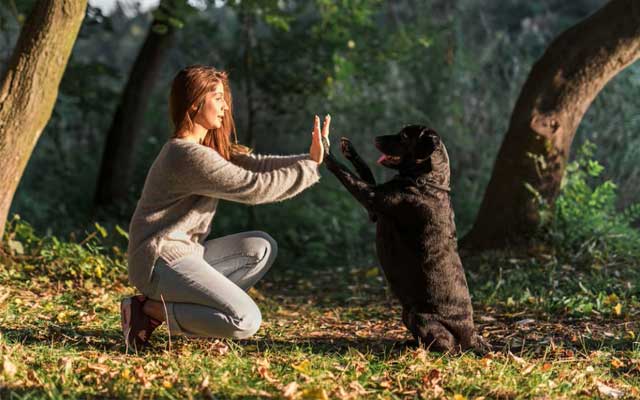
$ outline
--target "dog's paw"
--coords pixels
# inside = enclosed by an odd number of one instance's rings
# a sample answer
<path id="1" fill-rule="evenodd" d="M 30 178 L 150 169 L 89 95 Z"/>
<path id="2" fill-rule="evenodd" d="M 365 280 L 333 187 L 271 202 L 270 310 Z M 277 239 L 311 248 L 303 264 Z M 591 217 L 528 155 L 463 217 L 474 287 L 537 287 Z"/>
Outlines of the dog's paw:
<path id="1" fill-rule="evenodd" d="M 340 140 L 340 145 L 341 151 L 345 158 L 349 159 L 353 158 L 356 154 L 355 150 L 352 144 L 348 138 L 344 137 L 343 136 Z"/>
<path id="2" fill-rule="evenodd" d="M 493 351 L 493 346 L 484 338 L 480 335 L 475 334 L 474 339 L 474 343 L 472 349 L 471 349 L 473 353 L 480 356 L 484 355 L 492 351 Z"/>
<path id="3" fill-rule="evenodd" d="M 329 155 L 330 154 L 329 150 L 330 148 L 330 144 L 328 140 L 325 136 L 321 136 L 321 140 L 323 147 L 324 153 L 325 155 Z"/>

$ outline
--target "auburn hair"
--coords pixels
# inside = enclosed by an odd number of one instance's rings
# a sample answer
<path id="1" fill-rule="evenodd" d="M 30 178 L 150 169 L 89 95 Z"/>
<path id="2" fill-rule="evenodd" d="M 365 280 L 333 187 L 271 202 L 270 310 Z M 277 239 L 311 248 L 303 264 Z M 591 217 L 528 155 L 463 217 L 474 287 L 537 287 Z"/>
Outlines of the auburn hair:
<path id="1" fill-rule="evenodd" d="M 235 125 L 232 113 L 232 97 L 228 79 L 228 74 L 213 67 L 200 65 L 191 65 L 178 72 L 172 82 L 169 101 L 170 114 L 174 129 L 172 138 L 182 138 L 190 134 L 194 126 L 194 118 L 204 104 L 206 94 L 213 91 L 220 82 L 223 86 L 224 98 L 229 108 L 224 112 L 221 128 L 208 130 L 202 144 L 215 150 L 223 157 L 228 160 L 235 154 L 245 154 L 251 152 L 248 147 L 238 144 Z M 234 142 L 230 141 L 231 132 L 234 136 Z"/>

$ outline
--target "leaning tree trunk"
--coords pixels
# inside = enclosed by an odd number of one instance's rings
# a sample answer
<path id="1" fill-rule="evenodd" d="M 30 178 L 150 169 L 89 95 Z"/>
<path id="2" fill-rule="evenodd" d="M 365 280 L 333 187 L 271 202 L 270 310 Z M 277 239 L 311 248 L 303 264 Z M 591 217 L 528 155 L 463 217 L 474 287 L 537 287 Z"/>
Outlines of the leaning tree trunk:
<path id="1" fill-rule="evenodd" d="M 59 85 L 83 19 L 85 15 L 87 0 L 38 0 L 24 24 L 0 88 L 0 240 L 1 240 L 11 203 L 17 187 L 33 149 L 50 117 L 56 101 Z"/>
<path id="2" fill-rule="evenodd" d="M 153 87 L 163 63 L 174 41 L 176 29 L 172 24 L 168 22 L 168 17 L 163 13 L 158 16 L 154 17 L 143 45 L 137 56 L 129 76 L 128 80 L 107 135 L 94 201 L 94 205 L 99 206 L 111 205 L 120 200 L 126 199 L 131 182 L 131 178 L 134 165 L 135 147 L 141 132 L 145 113 Z"/>
<path id="3" fill-rule="evenodd" d="M 498 154 L 490 181 L 473 228 L 462 241 L 463 247 L 480 249 L 493 248 L 525 242 L 539 227 L 539 198 L 551 206 L 557 197 L 575 132 L 584 114 L 595 97 L 610 79 L 640 57 L 640 0 L 612 0 L 601 9 L 557 37 L 533 67 L 515 105 L 508 130 Z"/>

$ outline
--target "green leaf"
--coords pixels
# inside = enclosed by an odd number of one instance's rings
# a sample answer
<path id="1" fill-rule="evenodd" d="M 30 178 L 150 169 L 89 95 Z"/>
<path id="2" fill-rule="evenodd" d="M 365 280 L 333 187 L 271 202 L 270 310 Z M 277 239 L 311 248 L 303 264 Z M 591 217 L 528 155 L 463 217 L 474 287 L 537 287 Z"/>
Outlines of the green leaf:
<path id="1" fill-rule="evenodd" d="M 183 21 L 180 20 L 180 19 L 172 17 L 169 17 L 168 19 L 168 23 L 172 26 L 178 29 L 182 29 L 184 25 Z"/>
<path id="2" fill-rule="evenodd" d="M 95 225 L 96 229 L 104 239 L 105 238 L 108 236 L 106 229 L 100 225 L 100 224 L 96 222 L 94 225 Z"/>
<path id="3" fill-rule="evenodd" d="M 115 228 L 116 232 L 120 234 L 120 235 L 124 237 L 128 240 L 129 240 L 129 236 L 127 232 L 118 225 L 116 225 Z"/>
<path id="4" fill-rule="evenodd" d="M 152 31 L 157 34 L 162 35 L 167 34 L 168 30 L 168 28 L 166 25 L 162 24 L 154 24 L 152 27 Z"/>

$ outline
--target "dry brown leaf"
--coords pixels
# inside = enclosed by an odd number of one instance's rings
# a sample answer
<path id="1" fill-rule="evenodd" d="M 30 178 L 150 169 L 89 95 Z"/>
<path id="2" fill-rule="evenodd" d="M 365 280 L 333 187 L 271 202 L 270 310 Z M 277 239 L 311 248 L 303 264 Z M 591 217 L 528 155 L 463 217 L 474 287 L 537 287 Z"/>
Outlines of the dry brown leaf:
<path id="1" fill-rule="evenodd" d="M 615 357 L 613 357 L 611 361 L 611 366 L 616 369 L 624 367 L 625 365 L 624 361 L 621 360 Z"/>
<path id="2" fill-rule="evenodd" d="M 604 396 L 611 397 L 615 399 L 620 398 L 624 396 L 624 392 L 622 391 L 609 386 L 601 382 L 596 382 L 597 389 L 600 394 Z"/>
<path id="3" fill-rule="evenodd" d="M 517 356 L 511 352 L 508 353 L 508 354 L 511 359 L 516 363 L 521 366 L 525 366 L 527 363 L 524 359 L 518 356 Z"/>
<path id="4" fill-rule="evenodd" d="M 525 375 L 527 375 L 531 373 L 535 367 L 535 364 L 530 364 L 522 370 L 522 374 Z"/>
<path id="5" fill-rule="evenodd" d="M 210 348 L 213 352 L 214 353 L 221 356 L 227 354 L 229 351 L 229 347 L 224 342 L 220 340 L 215 340 L 217 341 L 212 342 L 210 346 Z"/>
<path id="6" fill-rule="evenodd" d="M 270 368 L 270 364 L 268 360 L 266 359 L 259 359 L 256 364 L 256 368 L 258 373 L 261 378 L 265 379 L 265 380 L 270 383 L 274 383 L 278 381 L 271 376 L 269 368 Z"/>
<path id="7" fill-rule="evenodd" d="M 98 363 L 89 363 L 88 365 L 87 363 L 87 368 L 93 371 L 95 371 L 98 375 L 102 375 L 108 373 L 110 368 L 107 365 Z"/>
<path id="8" fill-rule="evenodd" d="M 436 369 L 432 369 L 429 373 L 422 378 L 423 384 L 425 388 L 434 397 L 440 397 L 444 392 L 444 390 L 439 384 L 442 378 L 441 373 Z"/>
<path id="9" fill-rule="evenodd" d="M 283 397 L 287 399 L 291 399 L 295 398 L 295 396 L 298 390 L 298 383 L 294 381 L 290 382 L 290 383 L 283 387 L 282 392 Z"/>

